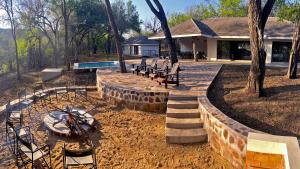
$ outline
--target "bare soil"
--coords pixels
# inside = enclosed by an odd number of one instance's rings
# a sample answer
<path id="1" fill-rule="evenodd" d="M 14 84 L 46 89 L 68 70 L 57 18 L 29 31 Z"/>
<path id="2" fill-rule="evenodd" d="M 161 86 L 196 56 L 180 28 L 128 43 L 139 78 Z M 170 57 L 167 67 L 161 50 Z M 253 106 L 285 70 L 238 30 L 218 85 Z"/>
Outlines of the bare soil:
<path id="1" fill-rule="evenodd" d="M 23 111 L 25 118 L 25 125 L 29 125 L 34 136 L 39 144 L 47 143 L 51 146 L 52 152 L 51 156 L 53 168 L 62 168 L 62 147 L 65 142 L 69 148 L 77 149 L 82 146 L 82 140 L 77 138 L 68 138 L 49 133 L 42 122 L 45 115 L 57 107 L 62 108 L 68 105 L 85 109 L 96 118 L 96 131 L 91 131 L 86 133 L 96 146 L 96 155 L 98 168 L 182 168 L 224 169 L 229 169 L 233 168 L 229 163 L 220 156 L 212 151 L 208 143 L 204 144 L 186 145 L 166 145 L 164 132 L 165 122 L 165 114 L 156 114 L 130 110 L 117 106 L 111 104 L 99 99 L 97 92 L 89 93 L 89 98 L 87 101 L 83 98 L 74 100 L 74 94 L 69 101 L 60 99 L 44 106 L 39 102 L 34 104 L 30 117 L 27 111 Z M 16 168 L 13 157 L 5 144 L 5 125 L 2 119 L 0 130 L 1 137 L 0 158 L 0 168 Z"/>
<path id="2" fill-rule="evenodd" d="M 100 99 L 97 92 L 90 92 L 88 100 L 81 98 L 75 100 L 73 93 L 70 100 L 58 99 L 53 98 L 53 101 L 45 106 L 39 102 L 33 105 L 32 111 L 23 111 L 24 117 L 24 125 L 30 127 L 35 139 L 40 145 L 47 144 L 51 146 L 52 168 L 63 168 L 62 155 L 62 147 L 65 142 L 68 147 L 75 149 L 82 148 L 83 144 L 82 139 L 59 136 L 48 131 L 43 124 L 43 119 L 45 115 L 58 107 L 61 109 L 68 105 L 84 109 L 94 116 L 95 120 L 96 131 L 92 131 L 87 134 L 96 146 L 96 152 L 97 164 L 98 168 L 175 168 L 227 169 L 232 169 L 231 164 L 213 151 L 208 143 L 204 144 L 186 145 L 168 145 L 165 141 L 165 114 L 156 114 L 125 109 L 119 106 L 115 106 L 110 103 Z M 8 99 L 16 99 L 18 90 L 25 87 L 30 91 L 36 82 L 40 81 L 38 73 L 30 73 L 22 76 L 22 81 L 16 81 L 14 73 L 9 76 L 2 76 L 0 79 L 0 105 L 6 104 Z M 16 168 L 14 157 L 8 148 L 5 137 L 5 114 L 0 114 L 0 168 Z M 46 87 L 66 85 L 78 78 L 87 78 L 94 79 L 93 74 L 84 74 L 80 75 L 71 73 L 66 73 L 61 77 L 47 83 Z M 95 81 L 91 80 L 90 83 L 95 85 Z M 42 168 L 40 165 L 36 168 Z"/>
<path id="3" fill-rule="evenodd" d="M 292 80 L 283 77 L 286 73 L 286 68 L 267 68 L 264 86 L 264 97 L 254 97 L 244 92 L 244 89 L 246 85 L 249 70 L 249 66 L 241 65 L 224 65 L 214 84 L 209 93 L 209 98 L 214 105 L 230 117 L 252 128 L 272 134 L 292 136 L 300 137 L 300 78 Z"/>

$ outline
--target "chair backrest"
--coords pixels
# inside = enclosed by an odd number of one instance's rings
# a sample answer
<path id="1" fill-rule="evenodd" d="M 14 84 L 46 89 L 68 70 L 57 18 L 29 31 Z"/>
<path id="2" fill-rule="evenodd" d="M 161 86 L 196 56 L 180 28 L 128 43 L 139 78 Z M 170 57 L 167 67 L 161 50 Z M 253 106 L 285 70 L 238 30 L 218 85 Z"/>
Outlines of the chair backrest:
<path id="1" fill-rule="evenodd" d="M 141 60 L 140 66 L 142 67 L 146 66 L 146 58 L 143 57 Z"/>
<path id="2" fill-rule="evenodd" d="M 170 72 L 170 74 L 176 74 L 179 68 L 179 63 L 178 62 L 174 64 L 173 65 L 173 66 Z"/>
<path id="3" fill-rule="evenodd" d="M 91 146 L 90 148 L 83 150 L 71 150 L 64 148 L 64 155 L 70 157 L 83 157 L 91 155 L 93 155 L 93 149 Z"/>
<path id="4" fill-rule="evenodd" d="M 169 62 L 168 58 L 167 60 L 166 58 L 163 62 L 161 69 L 164 70 L 166 70 L 168 66 Z"/>
<path id="5" fill-rule="evenodd" d="M 153 68 L 156 66 L 158 59 L 153 59 L 150 66 Z"/>

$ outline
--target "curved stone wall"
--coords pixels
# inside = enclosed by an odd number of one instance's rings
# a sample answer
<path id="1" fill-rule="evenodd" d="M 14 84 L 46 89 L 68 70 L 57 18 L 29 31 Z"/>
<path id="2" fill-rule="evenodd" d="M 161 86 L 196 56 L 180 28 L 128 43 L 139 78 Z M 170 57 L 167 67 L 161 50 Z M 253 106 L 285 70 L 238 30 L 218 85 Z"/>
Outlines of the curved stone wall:
<path id="1" fill-rule="evenodd" d="M 108 82 L 104 82 L 98 75 L 97 77 L 97 87 L 101 98 L 109 100 L 122 105 L 128 108 L 136 110 L 141 110 L 151 112 L 163 113 L 166 111 L 166 107 L 169 93 L 167 92 L 157 92 L 142 90 L 135 89 L 131 88 L 128 86 L 120 86 L 112 84 Z"/>
<path id="2" fill-rule="evenodd" d="M 261 132 L 250 128 L 230 118 L 225 114 L 218 109 L 213 105 L 212 105 L 207 96 L 207 92 L 208 93 L 214 80 L 213 80 L 208 89 L 205 96 L 198 97 L 199 107 L 199 111 L 201 115 L 201 119 L 203 120 L 205 129 L 207 130 L 209 143 L 214 150 L 230 162 L 234 166 L 237 168 L 243 168 L 245 164 L 246 151 L 247 137 L 249 132 Z"/>

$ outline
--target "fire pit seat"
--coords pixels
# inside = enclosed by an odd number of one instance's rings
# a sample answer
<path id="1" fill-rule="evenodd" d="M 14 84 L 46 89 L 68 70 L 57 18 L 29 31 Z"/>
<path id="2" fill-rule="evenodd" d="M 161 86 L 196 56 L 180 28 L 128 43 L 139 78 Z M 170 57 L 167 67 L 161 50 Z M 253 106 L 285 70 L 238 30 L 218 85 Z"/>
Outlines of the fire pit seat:
<path id="1" fill-rule="evenodd" d="M 61 111 L 54 111 L 45 116 L 44 121 L 45 126 L 51 131 L 58 134 L 65 135 L 69 135 L 71 131 L 69 127 L 66 124 L 66 122 L 69 116 L 69 114 L 65 112 Z M 86 132 L 87 131 L 89 130 L 91 125 L 94 123 L 94 119 L 91 115 L 87 113 L 83 110 L 77 109 L 72 109 L 72 113 L 77 114 L 81 119 L 85 121 L 86 124 L 80 124 L 82 129 L 83 128 Z"/>

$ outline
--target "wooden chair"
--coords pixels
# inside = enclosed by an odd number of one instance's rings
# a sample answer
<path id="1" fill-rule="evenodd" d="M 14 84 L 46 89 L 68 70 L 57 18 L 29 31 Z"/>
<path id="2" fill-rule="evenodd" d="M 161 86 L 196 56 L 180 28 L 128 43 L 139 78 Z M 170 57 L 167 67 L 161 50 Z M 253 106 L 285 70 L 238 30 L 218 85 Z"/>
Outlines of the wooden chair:
<path id="1" fill-rule="evenodd" d="M 165 83 L 165 88 L 169 87 L 168 86 L 168 84 L 176 84 L 176 86 L 179 86 L 179 69 L 180 71 L 179 63 L 175 63 L 172 68 L 170 72 L 171 73 L 167 73 L 163 75 L 164 76 L 157 79 L 157 80 L 161 86 L 161 83 Z"/>
<path id="2" fill-rule="evenodd" d="M 151 70 L 151 71 L 149 75 L 149 76 L 152 80 L 158 77 L 160 77 L 164 74 L 168 72 L 168 70 L 169 60 L 167 59 L 166 58 L 163 62 L 161 67 L 159 69 L 156 65 L 156 68 Z"/>
<path id="3" fill-rule="evenodd" d="M 158 59 L 154 58 L 156 59 L 153 59 L 150 65 L 146 65 L 146 66 L 142 71 L 141 69 L 140 74 L 143 74 L 141 75 L 145 76 L 149 77 L 150 71 L 155 70 L 157 67 L 157 63 Z"/>
<path id="4" fill-rule="evenodd" d="M 83 96 L 87 99 L 88 96 L 87 87 L 88 82 L 84 80 L 79 80 L 75 81 L 75 86 L 83 86 L 79 88 L 76 88 L 74 92 L 75 92 L 75 98 L 77 98 L 77 96 Z M 84 86 L 81 85 L 84 84 Z"/>
<path id="5" fill-rule="evenodd" d="M 34 93 L 34 99 L 35 101 L 39 100 L 42 102 L 40 103 L 44 103 L 47 99 L 48 100 L 51 102 L 51 96 L 50 98 L 49 93 L 45 93 L 44 90 L 44 89 L 42 84 L 39 84 L 33 87 Z"/>
<path id="6" fill-rule="evenodd" d="M 38 161 L 41 163 L 38 163 L 44 165 L 43 168 L 52 168 L 51 165 L 51 156 L 50 147 L 47 145 L 46 144 L 42 146 L 38 145 L 34 140 L 34 138 L 31 133 L 28 133 L 26 138 L 18 137 L 17 135 L 17 147 L 18 155 L 20 158 L 22 162 L 22 165 L 26 168 L 27 164 L 31 163 L 31 168 L 33 168 L 37 162 Z M 49 164 L 47 161 L 46 161 L 46 158 L 47 156 L 50 160 Z"/>
<path id="7" fill-rule="evenodd" d="M 85 150 L 70 150 L 65 147 L 65 145 L 64 143 L 63 150 L 63 161 L 64 169 L 66 169 L 70 166 L 88 165 L 92 165 L 91 169 L 92 168 L 96 169 L 97 168 L 95 150 L 94 146 L 91 141 L 90 144 L 90 148 L 89 148 Z"/>
<path id="8" fill-rule="evenodd" d="M 146 66 L 146 58 L 142 58 L 141 61 L 142 62 L 138 65 L 132 64 L 132 66 L 130 70 L 131 70 L 134 75 L 135 71 L 137 75 L 138 75 L 140 71 L 144 69 Z"/>

